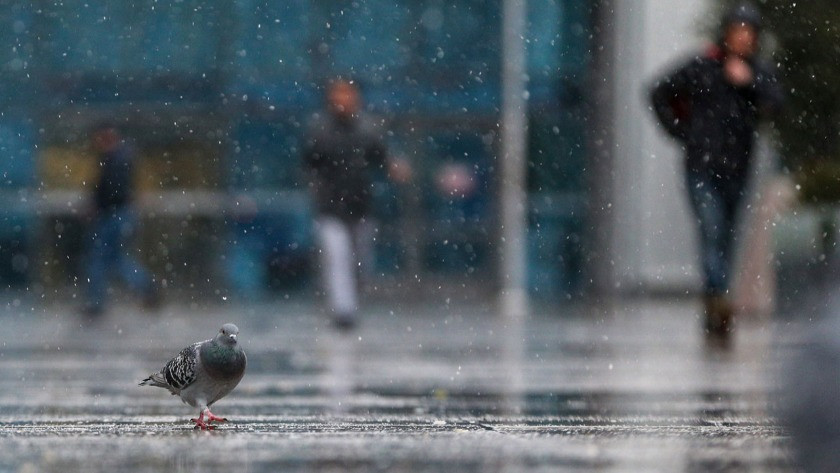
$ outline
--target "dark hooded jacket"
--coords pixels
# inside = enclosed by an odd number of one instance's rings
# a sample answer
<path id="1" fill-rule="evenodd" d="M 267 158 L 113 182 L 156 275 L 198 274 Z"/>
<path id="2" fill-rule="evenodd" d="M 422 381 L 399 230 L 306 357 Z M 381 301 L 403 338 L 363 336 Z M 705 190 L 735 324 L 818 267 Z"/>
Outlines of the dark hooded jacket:
<path id="1" fill-rule="evenodd" d="M 755 78 L 749 86 L 737 87 L 726 80 L 723 69 L 724 54 L 722 48 L 716 45 L 709 48 L 704 54 L 694 57 L 656 82 L 651 91 L 652 106 L 660 123 L 669 134 L 681 141 L 685 148 L 688 168 L 694 170 L 706 170 L 723 177 L 732 178 L 745 177 L 750 165 L 750 157 L 759 120 L 762 116 L 775 113 L 782 106 L 783 92 L 780 84 L 770 68 L 756 60 L 750 61 Z"/>
<path id="2" fill-rule="evenodd" d="M 336 217 L 346 221 L 357 221 L 369 215 L 372 200 L 373 174 L 384 166 L 386 150 L 385 144 L 378 127 L 374 122 L 364 115 L 345 120 L 329 114 L 319 114 L 314 117 L 310 123 L 304 149 L 304 160 L 306 167 L 312 171 L 312 184 L 318 212 Z"/>

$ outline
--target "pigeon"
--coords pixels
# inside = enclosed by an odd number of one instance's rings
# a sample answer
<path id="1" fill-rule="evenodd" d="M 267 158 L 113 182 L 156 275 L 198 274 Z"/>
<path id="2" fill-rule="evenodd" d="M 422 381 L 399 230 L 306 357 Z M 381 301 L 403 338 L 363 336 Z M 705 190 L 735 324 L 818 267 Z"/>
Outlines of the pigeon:
<path id="1" fill-rule="evenodd" d="M 203 430 L 212 428 L 210 422 L 225 422 L 226 418 L 216 416 L 210 410 L 210 406 L 231 392 L 243 377 L 246 365 L 246 356 L 237 340 L 239 330 L 235 324 L 227 323 L 222 326 L 215 338 L 193 344 L 185 348 L 159 371 L 151 375 L 138 384 L 142 386 L 153 386 L 167 389 L 174 395 L 178 395 L 184 403 L 200 409 L 199 417 L 190 420 Z"/>

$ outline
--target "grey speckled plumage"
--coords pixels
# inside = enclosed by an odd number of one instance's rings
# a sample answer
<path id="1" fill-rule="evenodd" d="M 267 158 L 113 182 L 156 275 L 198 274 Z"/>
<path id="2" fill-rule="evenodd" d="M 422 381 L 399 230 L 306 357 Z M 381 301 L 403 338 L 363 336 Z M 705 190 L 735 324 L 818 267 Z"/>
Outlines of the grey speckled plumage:
<path id="1" fill-rule="evenodd" d="M 142 381 L 139 385 L 160 387 L 169 390 L 173 395 L 177 395 L 187 404 L 200 409 L 200 416 L 193 420 L 200 428 L 208 428 L 207 422 L 226 420 L 212 414 L 209 409 L 211 405 L 231 392 L 243 377 L 247 361 L 246 356 L 237 339 L 239 331 L 234 324 L 224 324 L 215 338 L 194 344 L 185 348 L 176 356 L 166 363 L 162 369 Z"/>

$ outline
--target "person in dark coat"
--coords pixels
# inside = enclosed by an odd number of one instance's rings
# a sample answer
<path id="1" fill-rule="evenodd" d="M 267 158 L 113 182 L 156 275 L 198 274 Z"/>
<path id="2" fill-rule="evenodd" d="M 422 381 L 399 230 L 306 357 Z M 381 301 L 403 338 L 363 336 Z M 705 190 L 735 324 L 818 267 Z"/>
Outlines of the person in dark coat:
<path id="1" fill-rule="evenodd" d="M 782 88 L 772 70 L 761 62 L 756 55 L 761 27 L 761 14 L 751 5 L 743 4 L 728 12 L 723 21 L 720 41 L 659 79 L 651 90 L 651 103 L 658 120 L 666 132 L 680 142 L 685 152 L 685 176 L 690 202 L 698 223 L 702 271 L 704 278 L 704 300 L 707 334 L 724 337 L 730 332 L 733 310 L 729 298 L 729 288 L 732 281 L 733 244 L 737 213 L 745 191 L 752 166 L 752 154 L 759 120 L 780 110 L 783 99 Z"/>
<path id="2" fill-rule="evenodd" d="M 132 148 L 126 143 L 116 126 L 108 122 L 99 124 L 92 130 L 91 143 L 96 154 L 99 175 L 93 186 L 89 210 L 91 221 L 86 242 L 84 275 L 87 283 L 84 312 L 90 315 L 99 315 L 105 310 L 110 280 L 115 276 L 122 280 L 131 291 L 139 295 L 147 307 L 154 308 L 159 304 L 158 293 L 151 273 L 131 255 L 130 240 L 138 223 L 133 208 L 134 195 L 133 188 L 134 153 Z"/>
<path id="3" fill-rule="evenodd" d="M 363 112 L 361 96 L 357 85 L 351 81 L 339 79 L 331 82 L 327 87 L 326 110 L 314 116 L 308 128 L 303 153 L 304 164 L 310 175 L 310 188 L 314 198 L 316 210 L 316 230 L 320 248 L 321 268 L 328 304 L 337 328 L 346 329 L 354 328 L 359 303 L 357 273 L 372 264 L 372 250 L 373 228 L 371 214 L 374 173 L 389 165 L 381 124 L 374 121 Z"/>

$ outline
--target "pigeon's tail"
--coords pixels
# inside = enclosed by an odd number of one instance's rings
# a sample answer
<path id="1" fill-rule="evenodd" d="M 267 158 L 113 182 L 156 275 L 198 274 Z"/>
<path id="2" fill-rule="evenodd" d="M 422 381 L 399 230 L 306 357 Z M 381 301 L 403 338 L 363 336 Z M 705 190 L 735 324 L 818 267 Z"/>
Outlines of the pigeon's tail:
<path id="1" fill-rule="evenodd" d="M 164 375 L 159 372 L 151 375 L 139 383 L 139 386 L 152 386 L 165 388 L 169 388 L 169 386 L 166 382 Z"/>

